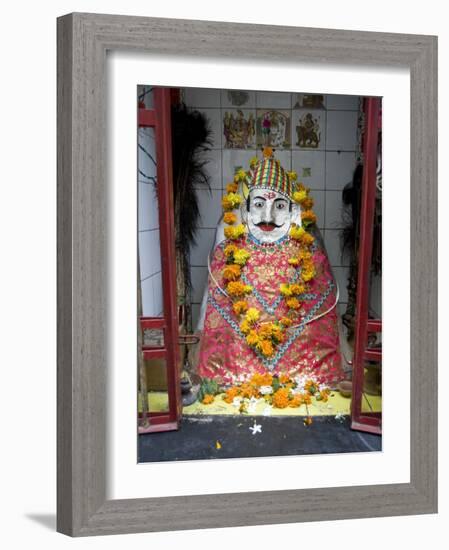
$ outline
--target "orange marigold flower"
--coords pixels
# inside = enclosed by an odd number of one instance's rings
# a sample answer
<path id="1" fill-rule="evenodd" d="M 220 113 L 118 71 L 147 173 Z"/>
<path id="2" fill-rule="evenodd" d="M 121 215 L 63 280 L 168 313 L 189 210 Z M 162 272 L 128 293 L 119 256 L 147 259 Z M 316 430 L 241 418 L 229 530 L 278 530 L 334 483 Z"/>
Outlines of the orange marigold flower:
<path id="1" fill-rule="evenodd" d="M 279 380 L 281 384 L 286 384 L 289 380 L 289 376 L 286 374 L 284 373 L 279 376 Z"/>
<path id="2" fill-rule="evenodd" d="M 234 252 L 238 250 L 237 246 L 234 244 L 228 244 L 224 249 L 224 253 L 227 258 L 228 256 L 228 258 L 234 254 Z"/>
<path id="3" fill-rule="evenodd" d="M 317 218 L 315 214 L 312 210 L 306 210 L 302 211 L 301 216 L 302 221 L 306 224 L 312 224 L 316 223 Z"/>
<path id="4" fill-rule="evenodd" d="M 214 402 L 214 396 L 211 394 L 206 394 L 203 399 L 202 402 L 204 404 L 208 405 Z"/>
<path id="5" fill-rule="evenodd" d="M 225 395 L 223 398 L 224 401 L 228 403 L 232 403 L 235 397 L 237 397 L 239 393 L 239 389 L 236 387 L 231 387 L 226 390 Z"/>
<path id="6" fill-rule="evenodd" d="M 295 408 L 301 406 L 302 402 L 302 398 L 300 394 L 297 394 L 293 396 L 289 403 L 289 407 Z"/>
<path id="7" fill-rule="evenodd" d="M 268 340 L 263 339 L 259 341 L 258 346 L 262 354 L 267 357 L 271 357 L 274 353 L 274 348 L 272 342 Z"/>
<path id="8" fill-rule="evenodd" d="M 293 322 L 290 318 L 286 317 L 282 317 L 280 320 L 280 322 L 283 326 L 287 327 L 291 326 Z"/>
<path id="9" fill-rule="evenodd" d="M 237 315 L 242 314 L 246 312 L 248 308 L 248 304 L 247 302 L 243 300 L 238 300 L 240 301 L 236 301 L 233 305 L 233 309 L 234 311 Z"/>
<path id="10" fill-rule="evenodd" d="M 245 293 L 245 286 L 242 282 L 238 281 L 232 281 L 227 284 L 226 289 L 229 295 L 234 296 L 243 296 Z"/>
<path id="11" fill-rule="evenodd" d="M 311 396 L 311 395 L 307 393 L 302 393 L 301 396 L 303 403 L 309 405 L 312 403 Z"/>
<path id="12" fill-rule="evenodd" d="M 291 309 L 299 309 L 301 304 L 300 303 L 298 299 L 294 297 L 290 298 L 289 297 L 286 301 L 287 306 Z"/>
<path id="13" fill-rule="evenodd" d="M 305 232 L 304 233 L 301 239 L 302 243 L 307 246 L 312 245 L 315 239 L 310 233 Z"/>
<path id="14" fill-rule="evenodd" d="M 251 329 L 251 325 L 246 319 L 242 321 L 240 325 L 240 329 L 242 332 L 245 335 L 249 333 Z"/>
<path id="15" fill-rule="evenodd" d="M 312 418 L 309 416 L 304 419 L 304 425 L 307 426 L 311 425 L 313 422 Z"/>
<path id="16" fill-rule="evenodd" d="M 252 376 L 251 380 L 251 384 L 255 386 L 271 386 L 272 384 L 273 378 L 271 374 L 267 372 L 268 373 L 256 373 Z"/>
<path id="17" fill-rule="evenodd" d="M 237 215 L 232 212 L 225 212 L 223 219 L 224 223 L 231 225 L 233 225 L 237 220 Z"/>
<path id="18" fill-rule="evenodd" d="M 313 208 L 314 204 L 314 200 L 309 195 L 307 198 L 302 201 L 301 205 L 305 210 L 309 210 Z"/>
<path id="19" fill-rule="evenodd" d="M 231 193 L 236 193 L 238 188 L 238 184 L 234 182 L 235 183 L 228 183 L 226 186 L 226 190 L 228 194 Z"/>
<path id="20" fill-rule="evenodd" d="M 235 264 L 231 264 L 224 267 L 223 272 L 223 276 L 225 280 L 231 281 L 235 281 L 239 279 L 241 274 L 241 269 L 239 265 Z"/>
<path id="21" fill-rule="evenodd" d="M 272 328 L 272 336 L 276 343 L 280 343 L 284 341 L 285 337 L 284 333 L 282 329 L 279 325 L 273 325 Z"/>
<path id="22" fill-rule="evenodd" d="M 268 147 L 268 146 L 263 148 L 263 155 L 265 158 L 269 158 L 273 155 L 273 151 L 272 147 Z"/>
<path id="23" fill-rule="evenodd" d="M 306 285 L 302 284 L 295 283 L 290 286 L 290 291 L 291 289 L 292 294 L 297 295 L 303 294 L 305 291 L 305 286 Z"/>
<path id="24" fill-rule="evenodd" d="M 259 331 L 259 336 L 263 339 L 267 339 L 271 337 L 273 324 L 271 323 L 265 323 L 260 326 Z"/>
<path id="25" fill-rule="evenodd" d="M 298 258 L 300 262 L 303 262 L 311 259 L 312 258 L 312 254 L 309 250 L 303 249 L 301 249 L 298 254 Z"/>
<path id="26" fill-rule="evenodd" d="M 280 388 L 273 394 L 272 401 L 273 407 L 278 408 L 285 408 L 289 406 L 289 392 L 290 391 L 285 388 Z"/>

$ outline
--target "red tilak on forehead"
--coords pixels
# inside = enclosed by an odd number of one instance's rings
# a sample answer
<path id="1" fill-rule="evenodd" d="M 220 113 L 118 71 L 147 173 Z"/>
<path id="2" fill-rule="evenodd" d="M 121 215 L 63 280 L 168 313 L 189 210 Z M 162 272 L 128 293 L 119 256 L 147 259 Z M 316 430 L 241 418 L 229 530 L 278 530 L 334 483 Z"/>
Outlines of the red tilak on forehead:
<path id="1" fill-rule="evenodd" d="M 276 197 L 276 193 L 272 191 L 270 191 L 268 192 L 263 194 L 263 197 L 267 199 L 272 199 L 272 198 Z"/>

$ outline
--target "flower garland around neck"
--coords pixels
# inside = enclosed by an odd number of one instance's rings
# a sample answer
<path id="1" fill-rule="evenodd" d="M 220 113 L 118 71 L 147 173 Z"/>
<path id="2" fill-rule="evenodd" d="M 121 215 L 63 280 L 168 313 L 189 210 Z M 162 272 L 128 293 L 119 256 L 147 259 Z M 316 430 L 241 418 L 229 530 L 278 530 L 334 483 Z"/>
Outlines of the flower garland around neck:
<path id="1" fill-rule="evenodd" d="M 265 357 L 275 356 L 277 346 L 285 340 L 285 331 L 297 320 L 298 312 L 302 305 L 299 297 L 308 291 L 308 284 L 316 275 L 311 248 L 315 238 L 307 231 L 316 221 L 316 216 L 312 210 L 313 200 L 309 195 L 310 190 L 301 183 L 297 184 L 292 198 L 301 208 L 301 217 L 302 225 L 292 224 L 289 234 L 290 238 L 300 245 L 298 253 L 287 261 L 291 266 L 300 270 L 298 282 L 290 284 L 282 283 L 279 290 L 285 301 L 288 311 L 287 315 L 272 322 L 260 322 L 261 310 L 249 306 L 246 298 L 254 289 L 241 281 L 242 270 L 252 254 L 245 248 L 246 227 L 243 223 L 237 224 L 237 215 L 232 211 L 238 209 L 243 201 L 243 197 L 237 193 L 239 183 L 247 182 L 252 174 L 241 169 L 235 174 L 233 183 L 226 184 L 227 194 L 221 199 L 224 212 L 223 220 L 227 225 L 223 231 L 228 242 L 224 248 L 226 263 L 223 272 L 226 292 L 233 302 L 233 310 L 239 319 L 241 332 L 245 335 L 247 344 Z M 252 170 L 260 160 L 254 156 L 249 162 Z M 297 178 L 296 172 L 288 172 L 288 176 L 293 183 Z M 264 155 L 271 155 L 270 151 L 264 151 Z"/>

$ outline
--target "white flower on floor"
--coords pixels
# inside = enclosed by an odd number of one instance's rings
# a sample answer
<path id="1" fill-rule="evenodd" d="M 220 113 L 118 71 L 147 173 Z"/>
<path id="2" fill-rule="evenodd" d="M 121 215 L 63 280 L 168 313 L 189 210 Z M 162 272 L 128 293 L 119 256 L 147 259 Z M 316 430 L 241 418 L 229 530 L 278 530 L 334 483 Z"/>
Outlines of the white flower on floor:
<path id="1" fill-rule="evenodd" d="M 341 422 L 343 422 L 345 417 L 344 413 L 340 412 L 335 415 L 335 419 Z"/>
<path id="2" fill-rule="evenodd" d="M 262 395 L 267 395 L 273 393 L 273 389 L 272 386 L 260 386 L 259 391 Z"/>
<path id="3" fill-rule="evenodd" d="M 261 433 L 262 427 L 260 424 L 256 424 L 255 420 L 253 426 L 250 426 L 249 428 L 252 433 L 252 435 L 255 435 L 257 433 Z"/>
<path id="4" fill-rule="evenodd" d="M 264 415 L 262 416 L 270 416 L 273 407 L 271 405 L 267 405 L 263 410 L 262 414 Z"/>

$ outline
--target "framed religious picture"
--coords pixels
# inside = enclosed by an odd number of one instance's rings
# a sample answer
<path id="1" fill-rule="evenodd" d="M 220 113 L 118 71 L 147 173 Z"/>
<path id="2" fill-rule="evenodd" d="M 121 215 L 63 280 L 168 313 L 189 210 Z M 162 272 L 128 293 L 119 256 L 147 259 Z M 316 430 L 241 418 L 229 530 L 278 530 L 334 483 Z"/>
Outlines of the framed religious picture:
<path id="1" fill-rule="evenodd" d="M 436 512 L 436 375 L 436 37 L 70 13 L 58 20 L 58 530 L 72 536 L 294 522 Z"/>

